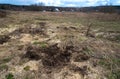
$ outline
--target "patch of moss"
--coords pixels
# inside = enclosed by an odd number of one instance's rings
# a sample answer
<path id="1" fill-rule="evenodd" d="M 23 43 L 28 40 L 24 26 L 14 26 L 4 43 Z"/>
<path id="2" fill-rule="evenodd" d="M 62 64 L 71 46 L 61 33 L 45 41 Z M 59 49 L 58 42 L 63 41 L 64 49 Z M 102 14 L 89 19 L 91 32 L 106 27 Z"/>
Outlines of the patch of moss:
<path id="1" fill-rule="evenodd" d="M 29 71 L 30 70 L 30 66 L 28 66 L 24 67 L 25 72 L 26 71 Z"/>

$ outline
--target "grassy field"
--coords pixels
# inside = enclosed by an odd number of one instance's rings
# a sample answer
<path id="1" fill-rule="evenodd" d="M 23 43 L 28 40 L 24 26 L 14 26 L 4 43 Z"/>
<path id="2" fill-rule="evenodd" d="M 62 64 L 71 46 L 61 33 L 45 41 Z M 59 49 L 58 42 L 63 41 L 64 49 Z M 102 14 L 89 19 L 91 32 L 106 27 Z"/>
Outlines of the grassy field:
<path id="1" fill-rule="evenodd" d="M 120 77 L 120 21 L 120 15 L 116 14 L 94 13 L 70 12 L 47 12 L 15 11 L 7 11 L 6 16 L 0 14 L 1 18 L 0 19 L 0 75 L 0 79 L 119 79 Z"/>

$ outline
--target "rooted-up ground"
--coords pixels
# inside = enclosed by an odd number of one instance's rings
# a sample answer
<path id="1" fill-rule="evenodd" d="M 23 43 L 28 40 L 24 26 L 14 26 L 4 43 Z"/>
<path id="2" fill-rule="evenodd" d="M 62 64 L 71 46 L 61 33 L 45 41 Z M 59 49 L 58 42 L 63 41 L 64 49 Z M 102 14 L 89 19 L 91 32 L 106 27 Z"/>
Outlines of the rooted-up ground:
<path id="1" fill-rule="evenodd" d="M 119 25 L 120 15 L 114 14 L 91 13 L 79 13 L 73 12 L 75 13 L 65 12 L 57 12 L 53 13 L 49 12 L 14 12 L 12 11 L 5 17 L 0 18 L 0 73 L 0 79 L 55 79 L 119 79 L 120 77 L 120 68 L 119 70 L 120 64 L 120 36 L 120 29 Z M 88 29 L 91 24 L 91 27 L 89 33 L 88 30 Z M 87 36 L 86 37 L 86 33 L 88 33 Z"/>

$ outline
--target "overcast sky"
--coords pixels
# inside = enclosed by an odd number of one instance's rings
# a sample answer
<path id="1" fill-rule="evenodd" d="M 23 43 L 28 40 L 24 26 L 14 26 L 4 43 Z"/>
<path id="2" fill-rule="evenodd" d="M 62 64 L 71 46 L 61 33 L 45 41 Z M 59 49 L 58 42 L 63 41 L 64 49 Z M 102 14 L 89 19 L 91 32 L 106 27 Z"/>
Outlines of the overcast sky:
<path id="1" fill-rule="evenodd" d="M 14 4 L 21 5 L 28 5 L 42 2 L 47 6 L 55 6 L 70 7 L 76 7 L 91 6 L 106 5 L 108 3 L 114 5 L 120 5 L 120 0 L 0 0 L 0 3 Z"/>

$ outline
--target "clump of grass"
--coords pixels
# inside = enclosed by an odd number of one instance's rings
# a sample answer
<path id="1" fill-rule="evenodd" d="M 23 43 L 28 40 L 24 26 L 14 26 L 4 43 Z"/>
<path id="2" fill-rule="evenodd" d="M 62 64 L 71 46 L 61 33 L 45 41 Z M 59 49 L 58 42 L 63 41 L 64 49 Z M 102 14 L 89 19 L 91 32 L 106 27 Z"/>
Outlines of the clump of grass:
<path id="1" fill-rule="evenodd" d="M 93 55 L 93 52 L 91 48 L 87 46 L 83 48 L 83 53 L 89 56 Z"/>
<path id="2" fill-rule="evenodd" d="M 30 70 L 30 66 L 28 66 L 24 67 L 25 72 L 26 71 L 29 71 Z"/>
<path id="3" fill-rule="evenodd" d="M 5 58 L 1 60 L 0 59 L 0 64 L 9 62 L 10 60 L 11 62 L 12 57 L 8 57 L 6 58 Z"/>
<path id="4" fill-rule="evenodd" d="M 40 44 L 40 47 L 45 48 L 47 47 L 47 43 L 43 42 Z"/>
<path id="5" fill-rule="evenodd" d="M 120 42 L 120 35 L 115 34 L 117 35 L 107 35 L 107 33 L 105 37 L 105 35 L 98 35 L 97 37 L 101 39 L 106 39 L 113 42 L 118 42 L 116 43 Z"/>
<path id="6" fill-rule="evenodd" d="M 4 77 L 7 79 L 15 79 L 13 74 L 11 73 L 8 74 Z"/>
<path id="7" fill-rule="evenodd" d="M 36 41 L 34 41 L 33 44 L 36 45 L 40 44 L 40 42 Z"/>
<path id="8" fill-rule="evenodd" d="M 78 39 L 81 41 L 84 41 L 88 38 L 83 36 L 82 36 Z"/>
<path id="9" fill-rule="evenodd" d="M 120 77 L 120 68 L 119 70 L 120 64 L 120 59 L 116 58 L 111 58 L 107 59 L 103 59 L 99 61 L 99 65 L 100 65 L 106 69 L 109 70 L 109 71 L 108 76 L 107 74 L 108 79 L 119 79 Z"/>
<path id="10" fill-rule="evenodd" d="M 8 65 L 2 64 L 4 65 L 0 65 L 0 70 L 8 70 Z"/>
<path id="11" fill-rule="evenodd" d="M 115 35 L 117 36 L 113 36 L 113 38 L 109 37 L 106 39 L 113 41 L 120 42 L 120 35 Z"/>
<path id="12" fill-rule="evenodd" d="M 119 79 L 120 77 L 120 70 L 116 70 L 118 71 L 111 72 L 108 76 L 108 79 Z"/>
<path id="13" fill-rule="evenodd" d="M 108 69 L 110 69 L 110 63 L 104 59 L 103 59 L 99 61 L 99 64 L 104 67 Z"/>
<path id="14" fill-rule="evenodd" d="M 20 23 L 28 23 L 32 20 L 25 19 L 23 20 L 21 20 Z"/>
<path id="15" fill-rule="evenodd" d="M 5 62 L 8 62 L 12 59 L 10 58 L 6 58 L 2 60 Z"/>
<path id="16" fill-rule="evenodd" d="M 27 77 L 25 77 L 25 79 L 30 79 Z"/>
<path id="17" fill-rule="evenodd" d="M 42 48 L 45 48 L 49 45 L 45 42 L 38 42 L 37 41 L 33 42 L 34 45 L 38 45 Z"/>

